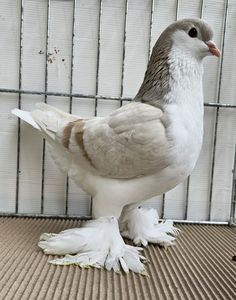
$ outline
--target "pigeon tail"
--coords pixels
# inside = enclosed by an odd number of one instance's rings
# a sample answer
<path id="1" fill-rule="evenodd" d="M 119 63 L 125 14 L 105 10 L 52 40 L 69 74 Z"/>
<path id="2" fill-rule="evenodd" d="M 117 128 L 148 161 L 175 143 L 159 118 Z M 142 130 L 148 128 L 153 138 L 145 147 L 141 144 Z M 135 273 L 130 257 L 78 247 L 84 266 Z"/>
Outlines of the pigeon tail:
<path id="1" fill-rule="evenodd" d="M 69 114 L 68 114 L 56 108 L 44 103 L 37 103 L 36 105 L 36 109 L 31 112 L 33 118 L 38 125 L 44 133 L 46 139 L 51 138 L 52 140 L 56 140 L 58 133 L 64 130 L 64 127 L 70 122 L 74 121 L 79 118 Z"/>
<path id="2" fill-rule="evenodd" d="M 21 110 L 17 108 L 15 108 L 10 112 L 26 122 L 27 123 L 29 124 L 33 127 L 39 130 L 40 130 L 40 128 L 33 118 L 30 112 Z"/>
<path id="3" fill-rule="evenodd" d="M 126 274 L 130 270 L 147 276 L 144 265 L 145 259 L 139 252 L 142 248 L 126 245 L 123 240 L 120 234 L 117 219 L 114 217 L 102 217 L 95 220 L 89 221 L 79 228 L 75 228 L 63 231 L 58 234 L 49 234 L 45 233 L 41 235 L 38 245 L 43 250 L 45 254 L 60 255 L 66 255 L 62 258 L 58 258 L 49 262 L 56 265 L 69 265 L 73 264 L 82 267 L 89 267 L 104 268 L 108 270 L 113 270 L 119 273 L 122 269 Z"/>
<path id="4" fill-rule="evenodd" d="M 76 173 L 77 178 L 79 178 L 79 182 L 83 182 L 83 178 L 85 178 L 88 174 L 85 169 L 81 166 L 74 171 L 73 159 L 72 159 L 70 154 L 60 142 L 60 134 L 64 129 L 65 125 L 73 121 L 78 119 L 79 117 L 64 112 L 56 108 L 44 103 L 36 103 L 36 109 L 30 112 L 21 110 L 16 108 L 12 110 L 12 113 L 38 130 L 39 130 L 43 138 L 45 138 L 48 143 L 48 151 L 55 163 L 59 168 L 63 172 Z"/>

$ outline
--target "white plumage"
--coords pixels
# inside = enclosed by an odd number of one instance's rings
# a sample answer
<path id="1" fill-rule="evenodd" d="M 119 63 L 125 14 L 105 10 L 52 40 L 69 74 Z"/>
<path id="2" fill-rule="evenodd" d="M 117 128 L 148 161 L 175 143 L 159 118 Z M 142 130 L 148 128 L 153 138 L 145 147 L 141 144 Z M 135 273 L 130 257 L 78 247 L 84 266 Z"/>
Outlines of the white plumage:
<path id="1" fill-rule="evenodd" d="M 119 220 L 120 225 L 120 229 L 122 236 L 133 240 L 134 244 L 140 246 L 142 245 L 146 247 L 149 242 L 156 243 L 165 247 L 173 245 L 175 240 L 174 236 L 178 234 L 181 231 L 173 226 L 173 222 L 171 220 L 159 222 L 159 218 L 158 214 L 156 210 L 152 208 L 144 209 L 141 205 L 137 206 L 129 205 L 123 208 L 122 214 Z"/>
<path id="2" fill-rule="evenodd" d="M 76 264 L 82 267 L 92 266 L 99 268 L 104 267 L 108 270 L 120 271 L 120 266 L 126 273 L 130 270 L 143 274 L 146 274 L 144 266 L 140 259 L 145 261 L 145 258 L 139 254 L 140 248 L 135 247 L 125 244 L 119 233 L 119 228 L 117 220 L 115 217 L 101 217 L 94 221 L 88 221 L 83 227 L 79 228 L 70 229 L 63 231 L 59 234 L 42 234 L 40 238 L 39 247 L 44 250 L 45 254 L 66 255 L 64 258 L 52 260 L 51 263 L 60 265 L 63 264 Z M 78 254 L 74 256 L 67 254 Z"/>
<path id="3" fill-rule="evenodd" d="M 120 217 L 120 230 L 123 235 L 133 240 L 135 244 L 145 246 L 150 242 L 168 246 L 173 244 L 178 231 L 171 222 L 158 223 L 158 212 L 142 207 L 137 203 L 168 191 L 187 177 L 193 170 L 201 149 L 203 130 L 202 58 L 211 54 L 219 56 L 220 52 L 211 40 L 213 34 L 209 25 L 199 19 L 188 19 L 173 23 L 162 33 L 155 46 L 141 87 L 133 102 L 122 107 L 105 117 L 85 119 L 65 113 L 46 104 L 38 104 L 35 111 L 26 112 L 16 109 L 12 112 L 40 131 L 51 147 L 51 154 L 58 166 L 69 174 L 85 191 L 93 196 L 93 217 L 110 216 Z M 119 264 L 126 271 L 145 272 L 136 248 L 125 245 L 119 233 L 115 217 L 108 217 L 92 221 L 82 228 L 65 231 L 57 235 L 44 234 L 39 244 L 45 253 L 58 254 L 79 254 L 54 261 L 54 263 L 77 263 L 81 265 L 104 266 L 108 269 L 119 270 Z"/>

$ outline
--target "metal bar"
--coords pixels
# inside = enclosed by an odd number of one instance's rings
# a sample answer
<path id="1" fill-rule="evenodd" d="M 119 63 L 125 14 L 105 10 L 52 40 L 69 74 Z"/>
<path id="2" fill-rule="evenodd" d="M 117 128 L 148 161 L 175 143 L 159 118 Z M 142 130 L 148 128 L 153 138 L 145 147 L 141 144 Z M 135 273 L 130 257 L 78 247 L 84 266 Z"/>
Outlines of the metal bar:
<path id="1" fill-rule="evenodd" d="M 69 113 L 73 112 L 72 111 L 72 107 L 73 101 L 72 97 L 73 87 L 73 83 L 74 65 L 74 47 L 75 29 L 75 24 L 76 8 L 77 0 L 73 0 L 73 11 L 72 28 L 71 46 L 71 61 L 70 84 L 70 100 Z"/>
<path id="2" fill-rule="evenodd" d="M 189 193 L 190 181 L 191 177 L 190 174 L 187 178 L 186 187 L 185 204 L 185 206 L 184 219 L 187 220 L 188 218 L 188 214 L 189 198 Z"/>
<path id="3" fill-rule="evenodd" d="M 179 2 L 180 1 L 176 0 L 176 9 L 175 20 L 177 21 L 178 20 L 179 8 Z"/>
<path id="4" fill-rule="evenodd" d="M 153 18 L 154 4 L 154 0 L 151 0 L 151 8 L 150 17 L 149 32 L 149 45 L 148 54 L 148 58 L 150 58 L 151 52 L 151 48 L 152 36 L 152 32 Z"/>
<path id="5" fill-rule="evenodd" d="M 20 165 L 20 151 L 21 131 L 21 122 L 19 118 L 18 120 L 17 139 L 17 156 L 16 175 L 16 189 L 15 208 L 15 212 L 18 213 L 19 205 L 19 185 Z M 23 0 L 21 0 L 20 9 L 20 38 L 19 57 L 19 90 L 20 92 L 22 85 L 22 60 L 23 42 L 23 25 L 24 18 L 23 14 L 24 14 Z M 18 99 L 18 107 L 20 110 L 21 106 L 21 94 L 19 91 Z"/>
<path id="6" fill-rule="evenodd" d="M 236 224 L 235 223 L 235 219 L 236 201 L 236 145 L 235 145 L 234 162 L 233 170 L 232 171 L 233 175 L 232 182 L 232 195 L 230 214 L 230 225 Z"/>
<path id="7" fill-rule="evenodd" d="M 203 18 L 204 6 L 204 0 L 201 1 L 200 14 L 200 18 L 202 19 Z"/>
<path id="8" fill-rule="evenodd" d="M 214 170 L 215 166 L 216 143 L 217 141 L 218 124 L 219 114 L 219 107 L 216 108 L 215 122 L 214 133 L 213 148 L 211 166 L 211 170 L 210 189 L 209 197 L 208 216 L 208 220 L 211 220 L 212 199 L 213 193 Z M 220 101 L 220 97 L 221 85 L 223 68 L 224 50 L 225 39 L 226 27 L 227 20 L 228 6 L 228 0 L 227 0 L 225 4 L 224 21 L 223 34 L 221 50 L 222 54 L 220 62 L 219 71 L 218 89 L 217 94 L 217 103 L 221 102 Z"/>
<path id="9" fill-rule="evenodd" d="M 204 103 L 204 106 L 209 107 L 213 107 L 222 108 L 220 107 L 225 108 L 236 108 L 236 105 L 227 104 L 221 103 L 214 103 L 210 102 L 208 103 Z"/>
<path id="10" fill-rule="evenodd" d="M 91 216 L 87 216 L 69 215 L 63 215 L 41 214 L 37 214 L 19 213 L 15 214 L 11 213 L 2 213 L 1 211 L 0 216 L 1 217 L 16 217 L 35 218 L 43 218 L 48 219 L 46 218 L 57 219 L 68 219 L 87 220 L 91 220 Z M 179 220 L 173 220 L 174 223 L 194 224 L 209 225 L 229 225 L 229 223 L 227 222 L 207 221 L 199 221 Z M 160 219 L 160 221 L 164 221 L 164 219 Z"/>
<path id="11" fill-rule="evenodd" d="M 123 48 L 122 59 L 122 63 L 121 80 L 120 97 L 121 98 L 120 102 L 120 106 L 124 105 L 123 104 L 123 100 L 122 99 L 123 95 L 123 91 L 124 75 L 125 58 L 126 44 L 126 40 L 127 24 L 127 20 L 128 4 L 128 0 L 125 0 L 125 7 L 124 24 L 123 41 Z"/>
<path id="12" fill-rule="evenodd" d="M 47 95 L 48 87 L 48 47 L 49 43 L 50 25 L 50 0 L 47 0 L 47 15 L 46 32 L 46 43 L 45 48 L 46 46 L 45 53 L 45 89 L 45 94 L 44 92 L 45 98 L 45 103 L 47 103 L 47 99 L 48 93 Z"/>
<path id="13" fill-rule="evenodd" d="M 101 25 L 102 7 L 102 0 L 100 0 L 99 5 L 99 12 L 98 23 L 97 44 L 97 58 L 96 75 L 96 83 L 95 92 L 96 96 L 98 94 L 99 84 L 99 76 L 100 60 L 100 56 L 101 34 Z M 98 101 L 98 97 L 95 96 L 95 108 L 94 115 L 97 116 L 97 109 Z"/>
<path id="14" fill-rule="evenodd" d="M 39 214 L 21 213 L 8 213 L 0 212 L 0 217 L 17 217 L 34 218 L 45 218 L 62 219 L 73 219 L 86 220 L 90 220 L 91 218 L 91 216 L 85 216 L 71 215 L 57 214 L 59 215 L 47 214 Z"/>
<path id="15" fill-rule="evenodd" d="M 99 3 L 99 11 L 98 22 L 97 45 L 97 57 L 96 74 L 96 81 L 95 94 L 97 95 L 98 94 L 99 84 L 99 77 L 100 59 L 100 54 L 101 36 L 101 26 L 102 8 L 102 0 L 100 0 Z M 95 105 L 94 116 L 98 116 L 97 115 L 98 97 L 96 95 L 95 97 Z M 90 207 L 90 215 L 92 215 L 93 198 L 91 196 Z"/>
<path id="16" fill-rule="evenodd" d="M 49 35 L 50 27 L 49 29 L 50 17 L 50 0 L 47 0 L 47 17 L 46 32 L 46 36 L 45 63 L 45 91 L 44 95 L 45 97 L 44 102 L 47 103 L 47 99 L 48 93 L 47 95 L 48 85 L 48 51 Z M 41 190 L 41 212 L 43 215 L 44 211 L 44 190 L 45 172 L 45 146 L 46 148 L 45 140 L 43 140 L 43 145 L 42 164 L 42 171 Z"/>
<path id="17" fill-rule="evenodd" d="M 73 82 L 74 64 L 74 45 L 75 29 L 75 25 L 76 7 L 76 0 L 73 0 L 73 11 L 72 28 L 71 47 L 71 57 L 70 82 L 70 95 L 72 94 L 73 90 Z M 65 209 L 65 213 L 67 216 L 68 212 L 68 204 L 69 186 L 69 178 L 67 175 L 66 184 L 66 190 Z M 70 97 L 69 108 L 69 113 L 73 113 L 72 112 L 73 99 L 71 95 Z"/>
<path id="18" fill-rule="evenodd" d="M 165 192 L 162 196 L 162 203 L 161 216 L 162 220 L 164 218 L 165 210 L 165 196 L 166 198 Z"/>
<path id="19" fill-rule="evenodd" d="M 229 225 L 229 223 L 228 222 L 218 221 L 219 222 L 215 221 L 199 221 L 183 220 L 173 220 L 174 223 L 179 223 L 190 224 L 194 224 L 209 225 Z"/>
<path id="20" fill-rule="evenodd" d="M 36 95 L 49 96 L 68 97 L 79 98 L 83 98 L 88 99 L 95 98 L 103 100 L 132 101 L 133 99 L 134 98 L 124 97 L 115 97 L 111 96 L 95 95 L 90 95 L 74 93 L 70 94 L 71 93 L 48 92 L 38 91 L 22 90 L 16 89 L 10 89 L 0 88 L 0 93 L 11 93 L 20 94 L 18 93 L 25 94 Z M 209 107 L 229 108 L 236 108 L 236 105 L 224 103 L 206 102 L 208 103 L 204 103 L 204 106 Z"/>

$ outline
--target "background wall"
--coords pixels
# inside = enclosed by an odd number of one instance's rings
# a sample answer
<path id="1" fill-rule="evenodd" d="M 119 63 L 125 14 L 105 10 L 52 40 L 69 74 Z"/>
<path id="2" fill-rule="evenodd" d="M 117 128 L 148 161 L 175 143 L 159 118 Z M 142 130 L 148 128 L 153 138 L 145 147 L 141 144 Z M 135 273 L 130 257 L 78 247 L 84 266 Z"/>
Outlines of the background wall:
<path id="1" fill-rule="evenodd" d="M 236 105 L 236 0 L 216 0 L 196 1 L 178 0 L 129 0 L 128 5 L 125 0 L 105 0 L 101 2 L 97 0 L 50 0 L 23 0 L 1 0 L 0 7 L 0 143 L 0 212 L 60 214 L 90 215 L 90 197 L 77 187 L 60 172 L 51 160 L 41 138 L 26 123 L 18 124 L 18 120 L 9 114 L 12 108 L 21 106 L 22 109 L 31 110 L 36 102 L 44 101 L 66 111 L 70 111 L 83 117 L 106 115 L 127 102 L 109 99 L 113 97 L 132 98 L 136 93 L 142 81 L 151 49 L 162 30 L 174 20 L 187 17 L 202 17 L 213 26 L 215 33 L 214 40 L 223 52 L 222 59 L 206 58 L 205 63 L 204 88 L 205 102 Z M 224 221 L 229 219 L 232 185 L 232 174 L 236 136 L 236 108 L 219 108 L 207 106 L 205 110 L 205 129 L 204 144 L 199 161 L 190 179 L 165 194 L 152 199 L 150 203 L 155 206 L 163 217 L 177 219 Z M 14 89 L 55 93 L 91 95 L 90 97 L 48 96 L 13 92 Z M 106 100 L 92 95 L 102 95 Z M 11 89 L 9 93 L 3 89 Z"/>

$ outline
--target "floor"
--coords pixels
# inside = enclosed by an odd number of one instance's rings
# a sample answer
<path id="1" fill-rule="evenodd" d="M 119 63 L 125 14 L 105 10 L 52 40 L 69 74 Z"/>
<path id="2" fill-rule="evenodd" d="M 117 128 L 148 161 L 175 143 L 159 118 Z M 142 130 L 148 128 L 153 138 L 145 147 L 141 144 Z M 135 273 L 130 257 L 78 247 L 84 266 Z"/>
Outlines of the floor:
<path id="1" fill-rule="evenodd" d="M 77 299 L 81 300 L 106 299 L 110 300 L 163 299 L 236 299 L 236 263 L 232 258 L 236 253 L 236 229 L 227 226 L 211 225 L 177 225 L 182 231 L 175 246 L 166 250 L 152 245 L 145 249 L 144 254 L 151 262 L 146 266 L 149 277 L 142 276 L 131 272 L 127 275 L 95 269 L 81 269 L 77 266 L 54 266 L 47 262 L 53 257 L 44 255 L 36 245 L 41 232 L 58 232 L 67 228 L 79 226 L 80 220 L 35 218 L 0 217 L 0 299 L 47 299 Z"/>

